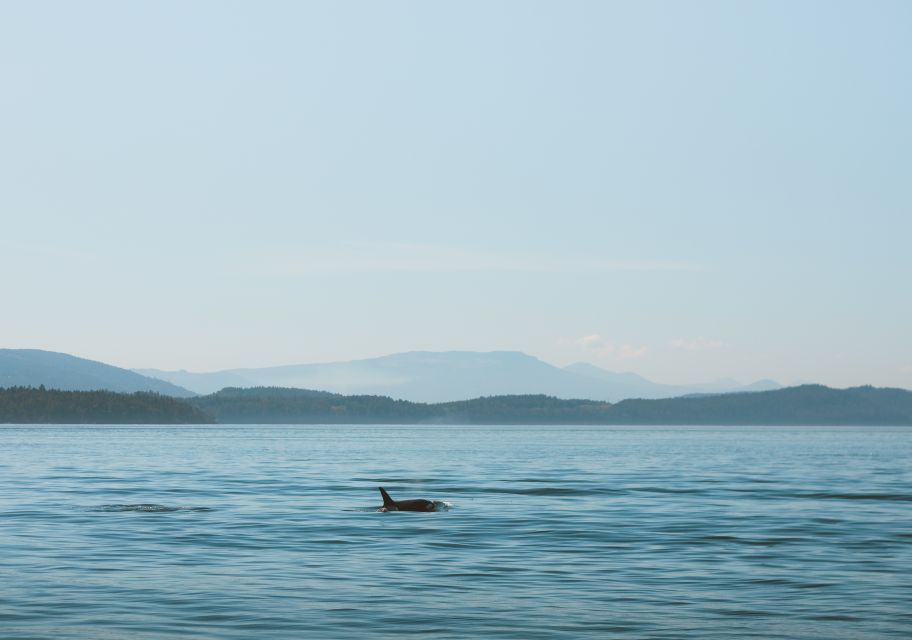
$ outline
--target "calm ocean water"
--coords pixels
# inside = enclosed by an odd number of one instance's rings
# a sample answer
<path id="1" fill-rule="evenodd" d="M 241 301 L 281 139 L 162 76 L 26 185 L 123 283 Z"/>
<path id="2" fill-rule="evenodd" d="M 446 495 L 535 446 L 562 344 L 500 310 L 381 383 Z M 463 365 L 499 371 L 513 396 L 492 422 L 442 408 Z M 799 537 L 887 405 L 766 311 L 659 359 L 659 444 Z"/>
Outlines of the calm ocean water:
<path id="1" fill-rule="evenodd" d="M 825 428 L 282 426 L 150 427 L 0 426 L 0 637 L 5 639 L 442 637 L 533 638 L 912 638 L 912 428 Z M 376 513 L 381 483 L 397 499 L 425 497 L 450 503 L 450 510 L 433 513 Z"/>

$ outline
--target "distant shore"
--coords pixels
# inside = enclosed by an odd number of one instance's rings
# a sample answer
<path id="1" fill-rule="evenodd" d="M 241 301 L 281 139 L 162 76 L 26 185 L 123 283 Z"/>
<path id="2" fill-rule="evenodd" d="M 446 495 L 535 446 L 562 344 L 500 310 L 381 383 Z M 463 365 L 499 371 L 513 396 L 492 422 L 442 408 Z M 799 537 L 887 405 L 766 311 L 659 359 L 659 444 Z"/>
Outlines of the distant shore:
<path id="1" fill-rule="evenodd" d="M 865 387 L 834 389 L 818 385 L 806 385 L 776 390 L 693 396 L 655 400 L 626 400 L 614 403 L 533 395 L 494 396 L 455 402 L 428 404 L 393 399 L 385 396 L 345 395 L 309 390 L 268 387 L 245 389 L 227 388 L 213 394 L 188 398 L 176 398 L 153 393 L 118 393 L 106 391 L 72 391 L 27 387 L 0 388 L 0 423 L 15 424 L 441 424 L 660 425 L 803 426 L 912 426 L 912 392 L 900 389 Z"/>

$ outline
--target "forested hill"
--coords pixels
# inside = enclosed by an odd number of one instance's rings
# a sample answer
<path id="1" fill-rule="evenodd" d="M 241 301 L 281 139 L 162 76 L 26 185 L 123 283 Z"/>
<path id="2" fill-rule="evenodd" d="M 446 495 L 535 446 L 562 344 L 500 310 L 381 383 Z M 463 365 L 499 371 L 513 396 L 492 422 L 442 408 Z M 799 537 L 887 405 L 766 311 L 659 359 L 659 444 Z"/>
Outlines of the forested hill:
<path id="1" fill-rule="evenodd" d="M 556 424 L 605 424 L 611 405 L 607 403 L 584 400 L 563 400 L 541 395 L 498 396 L 457 402 L 434 404 L 416 403 L 382 396 L 362 395 L 349 396 L 324 392 L 277 388 L 230 389 L 187 400 L 222 423 L 405 423 Z"/>
<path id="2" fill-rule="evenodd" d="M 868 386 L 845 389 L 834 389 L 819 385 L 803 385 L 773 391 L 738 393 L 653 400 L 626 400 L 612 406 L 611 419 L 612 424 L 739 425 L 912 425 L 912 392 L 903 389 L 877 388 Z"/>
<path id="3" fill-rule="evenodd" d="M 912 425 L 912 391 L 863 387 L 841 390 L 815 385 L 805 385 L 773 391 L 697 396 L 658 400 L 626 400 L 616 404 L 584 400 L 564 400 L 542 395 L 495 396 L 464 401 L 434 404 L 413 403 L 382 396 L 348 396 L 324 392 L 276 388 L 226 389 L 211 395 L 188 399 L 190 403 L 225 423 L 413 423 L 488 424 L 571 424 L 760 425 Z"/>
<path id="4" fill-rule="evenodd" d="M 194 398 L 192 405 L 214 417 L 219 423 L 423 423 L 436 415 L 431 405 L 392 399 L 384 396 L 347 396 L 327 392 L 270 387 L 258 387 L 249 389 L 227 388 L 213 394 Z"/>
<path id="5" fill-rule="evenodd" d="M 564 400 L 542 395 L 493 396 L 464 401 L 433 404 L 416 403 L 382 396 L 360 395 L 349 396 L 319 391 L 280 388 L 226 389 L 210 395 L 182 400 L 148 393 L 74 392 L 27 388 L 0 389 L 0 423 L 198 423 L 202 422 L 280 424 L 558 424 L 666 425 L 912 425 L 912 391 L 863 387 L 839 390 L 813 384 L 771 391 L 697 396 L 657 400 L 626 400 L 615 404 L 586 400 Z"/>
<path id="6" fill-rule="evenodd" d="M 68 391 L 26 387 L 0 388 L 0 423 L 39 424 L 43 423 L 92 424 L 188 424 L 209 423 L 213 420 L 198 409 L 179 399 L 148 392 L 120 393 L 105 391 Z"/>

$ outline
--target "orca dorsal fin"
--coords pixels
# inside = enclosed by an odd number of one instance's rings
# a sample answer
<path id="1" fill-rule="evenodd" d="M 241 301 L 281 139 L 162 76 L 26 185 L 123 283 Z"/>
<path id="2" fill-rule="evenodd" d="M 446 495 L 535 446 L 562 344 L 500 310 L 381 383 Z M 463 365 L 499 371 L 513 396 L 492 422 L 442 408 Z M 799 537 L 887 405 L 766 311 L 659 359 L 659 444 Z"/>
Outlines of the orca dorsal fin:
<path id="1" fill-rule="evenodd" d="M 390 497 L 383 487 L 379 487 L 379 490 L 383 499 L 384 507 L 389 508 L 395 507 L 396 505 L 395 501 Z"/>

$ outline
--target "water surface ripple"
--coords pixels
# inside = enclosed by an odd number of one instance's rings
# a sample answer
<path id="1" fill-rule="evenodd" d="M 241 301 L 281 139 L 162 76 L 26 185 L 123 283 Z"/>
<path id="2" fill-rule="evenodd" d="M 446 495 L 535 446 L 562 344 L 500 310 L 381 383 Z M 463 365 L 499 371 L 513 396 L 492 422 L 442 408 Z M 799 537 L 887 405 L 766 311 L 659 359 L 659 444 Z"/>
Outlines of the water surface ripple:
<path id="1" fill-rule="evenodd" d="M 330 426 L 90 427 L 86 426 L 0 426 L 0 637 L 7 639 L 402 637 L 575 638 L 909 638 L 912 631 L 912 428 L 822 428 Z M 380 484 L 396 498 L 425 498 L 449 502 L 451 509 L 432 513 L 378 513 Z"/>

